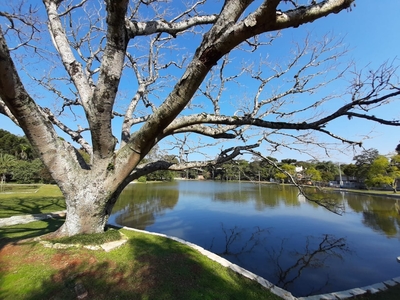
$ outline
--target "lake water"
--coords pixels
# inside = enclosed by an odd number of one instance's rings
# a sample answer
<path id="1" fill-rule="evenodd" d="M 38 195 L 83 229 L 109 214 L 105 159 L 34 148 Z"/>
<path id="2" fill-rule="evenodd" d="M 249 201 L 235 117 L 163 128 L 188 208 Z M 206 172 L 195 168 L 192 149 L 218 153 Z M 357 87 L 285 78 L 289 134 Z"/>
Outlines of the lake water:
<path id="1" fill-rule="evenodd" d="M 396 199 L 339 192 L 328 195 L 345 206 L 345 212 L 340 216 L 305 200 L 294 187 L 268 184 L 214 182 L 210 181 L 177 181 L 169 183 L 132 184 L 124 190 L 113 211 L 110 222 L 131 227 L 178 237 L 199 245 L 265 278 L 271 282 L 291 292 L 298 297 L 337 291 L 364 286 L 400 276 L 400 265 L 396 259 L 400 254 L 400 216 L 396 208 Z"/>

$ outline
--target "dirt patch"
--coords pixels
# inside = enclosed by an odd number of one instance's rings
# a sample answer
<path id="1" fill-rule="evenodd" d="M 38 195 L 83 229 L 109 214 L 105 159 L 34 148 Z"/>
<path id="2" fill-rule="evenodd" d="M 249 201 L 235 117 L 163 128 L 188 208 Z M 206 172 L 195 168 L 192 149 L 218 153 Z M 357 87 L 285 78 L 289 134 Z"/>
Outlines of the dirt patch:
<path id="1" fill-rule="evenodd" d="M 4 273 L 11 270 L 12 264 L 12 263 L 10 260 L 11 257 L 13 257 L 16 251 L 16 247 L 10 244 L 9 244 L 0 249 L 0 273 Z"/>
<path id="2" fill-rule="evenodd" d="M 61 250 L 50 257 L 50 264 L 53 268 L 58 269 L 62 269 L 68 266 L 78 266 L 84 263 L 89 263 L 87 264 L 92 265 L 97 263 L 97 259 L 93 256 L 89 255 L 86 253 L 81 254 L 78 256 L 74 254 L 69 253 L 66 251 Z"/>
<path id="3" fill-rule="evenodd" d="M 8 244 L 6 245 L 2 248 L 0 250 L 0 258 L 3 257 L 7 256 L 8 255 L 13 255 L 17 249 L 13 244 Z"/>

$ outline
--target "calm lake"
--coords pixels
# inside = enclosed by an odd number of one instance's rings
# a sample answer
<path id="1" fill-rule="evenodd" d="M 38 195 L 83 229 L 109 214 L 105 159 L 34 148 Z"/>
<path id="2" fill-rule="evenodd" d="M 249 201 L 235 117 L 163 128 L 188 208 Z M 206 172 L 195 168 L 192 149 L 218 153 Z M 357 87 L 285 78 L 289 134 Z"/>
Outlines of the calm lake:
<path id="1" fill-rule="evenodd" d="M 199 245 L 265 278 L 271 282 L 291 292 L 298 297 L 337 291 L 364 286 L 400 276 L 400 264 L 396 259 L 400 254 L 400 216 L 395 207 L 396 199 L 339 192 L 328 195 L 345 206 L 345 213 L 340 216 L 305 200 L 294 187 L 268 184 L 214 182 L 210 181 L 176 181 L 171 183 L 132 184 L 124 190 L 113 211 L 110 222 L 131 227 L 178 237 Z"/>

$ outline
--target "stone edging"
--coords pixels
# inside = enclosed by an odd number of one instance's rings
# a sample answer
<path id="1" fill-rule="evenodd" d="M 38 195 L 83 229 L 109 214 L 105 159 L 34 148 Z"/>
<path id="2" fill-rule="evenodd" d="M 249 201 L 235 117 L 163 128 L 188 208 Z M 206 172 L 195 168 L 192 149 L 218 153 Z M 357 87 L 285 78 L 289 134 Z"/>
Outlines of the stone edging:
<path id="1" fill-rule="evenodd" d="M 374 294 L 378 292 L 384 291 L 388 289 L 388 287 L 392 287 L 400 284 L 400 277 L 397 277 L 390 280 L 359 288 L 355 288 L 343 291 L 338 292 L 334 292 L 325 294 L 306 297 L 301 297 L 297 300 L 330 300 L 347 299 L 356 296 L 366 294 Z"/>
<path id="2" fill-rule="evenodd" d="M 105 252 L 109 252 L 120 247 L 128 241 L 127 237 L 121 233 L 121 239 L 119 240 L 109 242 L 101 244 L 102 245 L 91 245 L 71 244 L 53 243 L 49 241 L 45 240 L 46 241 L 42 241 L 40 237 L 34 239 L 34 241 L 36 241 L 43 245 L 44 247 L 49 248 L 57 249 L 78 248 L 85 248 L 89 250 L 93 250 L 95 251 L 100 250 L 104 250 Z"/>

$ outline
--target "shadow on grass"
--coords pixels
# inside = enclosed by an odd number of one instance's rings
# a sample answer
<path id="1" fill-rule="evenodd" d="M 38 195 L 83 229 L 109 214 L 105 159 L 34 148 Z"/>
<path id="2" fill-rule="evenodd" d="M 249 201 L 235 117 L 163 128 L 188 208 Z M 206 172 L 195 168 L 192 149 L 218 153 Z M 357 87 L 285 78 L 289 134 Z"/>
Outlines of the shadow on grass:
<path id="1" fill-rule="evenodd" d="M 33 196 L 16 197 L 9 199 L 1 199 L 0 206 L 0 217 L 5 218 L 18 215 L 34 214 L 38 214 L 64 210 L 66 206 L 65 207 L 65 202 L 64 197 L 60 196 L 47 197 L 45 196 L 39 197 L 35 195 Z"/>
<path id="2" fill-rule="evenodd" d="M 0 227 L 0 249 L 4 247 L 7 243 L 15 243 L 21 240 L 31 238 L 37 237 L 56 230 L 64 223 L 65 219 L 62 218 L 58 219 L 50 219 L 52 218 L 39 221 L 37 221 L 26 224 L 13 225 L 13 226 Z"/>
<path id="3" fill-rule="evenodd" d="M 167 239 L 139 234 L 133 234 L 127 244 L 109 253 L 98 251 L 91 252 L 83 249 L 77 250 L 58 250 L 44 258 L 38 259 L 37 254 L 35 259 L 39 260 L 41 264 L 54 268 L 51 275 L 40 279 L 40 283 L 35 289 L 26 291 L 26 295 L 23 299 L 76 299 L 79 293 L 87 293 L 87 299 L 250 299 L 280 299 L 256 283 L 246 279 L 235 273 L 207 259 L 192 249 Z M 1 296 L 7 299 L 13 291 L 3 291 Z"/>

